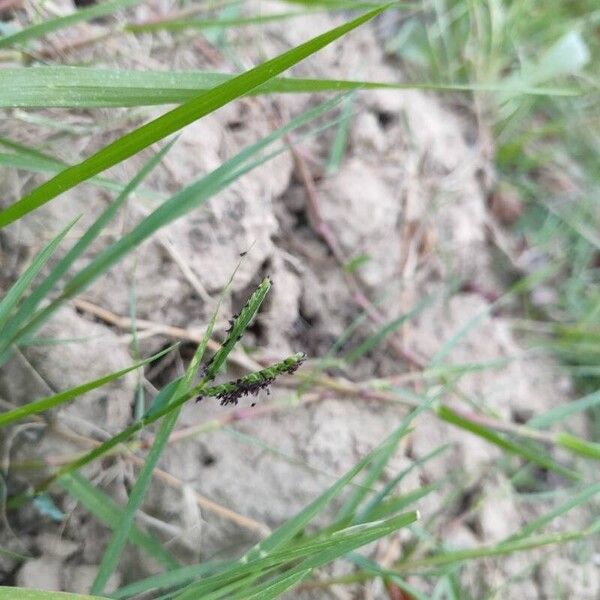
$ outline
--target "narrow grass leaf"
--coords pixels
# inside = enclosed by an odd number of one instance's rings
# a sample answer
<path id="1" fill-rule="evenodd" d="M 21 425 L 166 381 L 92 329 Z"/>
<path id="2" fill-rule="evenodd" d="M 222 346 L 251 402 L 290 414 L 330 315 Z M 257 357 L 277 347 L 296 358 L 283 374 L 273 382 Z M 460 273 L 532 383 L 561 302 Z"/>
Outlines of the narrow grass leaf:
<path id="1" fill-rule="evenodd" d="M 298 571 L 289 575 L 282 575 L 275 581 L 271 581 L 256 587 L 253 591 L 243 592 L 243 595 L 236 595 L 231 597 L 232 600 L 268 600 L 280 598 L 283 592 L 294 587 L 309 576 L 312 571 L 311 569 L 307 569 Z"/>
<path id="2" fill-rule="evenodd" d="M 154 143 L 164 138 L 196 120 L 216 110 L 284 71 L 386 10 L 391 5 L 385 5 L 369 12 L 345 24 L 335 28 L 304 43 L 200 95 L 124 136 L 105 147 L 84 161 L 65 170 L 35 189 L 23 198 L 0 212 L 0 227 L 6 226 L 80 183 L 121 162 Z"/>
<path id="3" fill-rule="evenodd" d="M 378 492 L 368 502 L 355 517 L 356 522 L 361 522 L 365 520 L 372 520 L 369 516 L 377 507 L 401 482 L 410 472 L 426 463 L 430 460 L 440 455 L 447 450 L 450 446 L 447 444 L 440 446 L 424 456 L 412 462 L 410 466 L 403 470 L 394 477 Z"/>
<path id="4" fill-rule="evenodd" d="M 102 600 L 97 596 L 93 596 L 67 593 L 63 592 L 56 592 L 22 588 L 0 587 L 0 600 Z"/>
<path id="5" fill-rule="evenodd" d="M 158 230 L 197 207 L 240 177 L 284 150 L 284 148 L 276 150 L 272 155 L 260 156 L 260 153 L 287 133 L 312 121 L 330 110 L 338 104 L 339 97 L 327 101 L 303 113 L 262 139 L 246 148 L 200 180 L 183 189 L 162 204 L 120 239 L 100 253 L 85 267 L 71 278 L 65 285 L 60 296 L 48 306 L 37 312 L 28 324 L 12 338 L 11 343 L 18 339 L 32 336 L 43 323 L 68 299 L 78 294 L 109 269 Z M 6 358 L 0 354 L 0 363 Z"/>
<path id="6" fill-rule="evenodd" d="M 39 305 L 54 289 L 57 284 L 75 262 L 92 244 L 115 216 L 125 201 L 147 176 L 162 160 L 176 140 L 173 140 L 152 157 L 132 179 L 114 201 L 107 207 L 87 230 L 22 304 L 3 333 L 3 338 L 10 340 L 11 345 L 19 341 L 13 337 L 15 333 L 24 322 L 30 318 Z M 6 349 L 0 341 L 0 357 Z"/>
<path id="7" fill-rule="evenodd" d="M 0 38 L 0 49 L 16 45 L 21 45 L 25 43 L 44 36 L 50 33 L 81 22 L 88 21 L 92 19 L 110 14 L 115 12 L 135 5 L 141 3 L 141 0 L 111 0 L 113 1 L 104 2 L 76 11 L 71 14 L 64 16 L 45 20 L 38 24 L 30 26 L 18 32 Z"/>
<path id="8" fill-rule="evenodd" d="M 86 479 L 78 473 L 72 473 L 58 480 L 58 484 L 63 488 L 95 517 L 113 530 L 118 524 L 122 510 L 109 496 L 94 486 Z M 160 542 L 134 525 L 131 529 L 128 537 L 130 542 L 138 546 L 165 568 L 169 570 L 179 568 L 179 563 L 168 551 L 164 549 Z"/>
<path id="9" fill-rule="evenodd" d="M 72 400 L 92 390 L 103 386 L 113 381 L 122 377 L 126 374 L 145 365 L 158 359 L 172 350 L 177 345 L 174 345 L 150 357 L 135 363 L 124 369 L 109 374 L 97 379 L 53 395 L 24 405 L 4 413 L 0 414 L 0 428 L 63 404 Z"/>
<path id="10" fill-rule="evenodd" d="M 65 165 L 60 160 L 43 153 L 35 148 L 31 148 L 8 138 L 0 136 L 0 145 L 10 149 L 18 155 L 27 158 L 34 159 L 43 163 L 54 166 L 62 167 Z"/>
<path id="11" fill-rule="evenodd" d="M 595 496 L 600 493 L 600 483 L 596 483 L 585 488 L 563 503 L 539 517 L 535 519 L 520 529 L 518 533 L 511 537 L 510 540 L 527 538 L 533 533 L 558 517 L 566 513 L 572 509 L 585 503 L 590 500 Z"/>
<path id="12" fill-rule="evenodd" d="M 374 334 L 368 338 L 346 356 L 346 362 L 351 363 L 355 361 L 378 346 L 390 335 L 404 323 L 418 314 L 431 302 L 431 298 L 425 298 L 409 311 L 396 319 L 387 324 Z"/>
<path id="13" fill-rule="evenodd" d="M 327 163 L 326 172 L 331 175 L 338 171 L 344 157 L 347 145 L 353 106 L 354 106 L 355 94 L 353 93 L 347 96 L 342 106 L 342 112 L 341 119 L 334 138 Z M 345 267 L 350 273 L 349 267 Z"/>
<path id="14" fill-rule="evenodd" d="M 559 422 L 563 422 L 572 416 L 581 412 L 593 409 L 600 404 L 600 391 L 596 391 L 580 399 L 564 403 L 558 406 L 553 408 L 541 415 L 534 417 L 527 422 L 527 426 L 540 429 L 548 427 Z"/>
<path id="15" fill-rule="evenodd" d="M 562 432 L 556 435 L 556 441 L 564 448 L 577 455 L 594 460 L 600 460 L 600 444 L 584 440 L 565 432 Z"/>
<path id="16" fill-rule="evenodd" d="M 258 25 L 290 19 L 307 15 L 306 11 L 296 11 L 294 12 L 288 12 L 265 14 L 254 16 L 234 18 L 218 19 L 181 19 L 163 20 L 158 22 L 137 24 L 132 23 L 125 25 L 124 30 L 130 32 L 135 33 L 159 31 L 184 31 L 187 29 L 217 29 L 232 28 L 253 25 Z"/>
<path id="17" fill-rule="evenodd" d="M 142 502 L 152 478 L 152 474 L 161 455 L 164 450 L 181 411 L 181 406 L 177 406 L 170 413 L 166 414 L 132 489 L 126 506 L 119 519 L 118 523 L 103 555 L 98 571 L 91 588 L 90 593 L 102 593 L 110 577 L 116 568 L 135 520 L 135 516 Z M 202 339 L 197 348 L 184 376 L 175 380 L 162 391 L 167 390 L 162 399 L 156 403 L 159 407 L 168 406 L 173 399 L 185 395 L 190 389 L 212 334 L 222 300 L 232 281 L 233 275 L 223 290 Z"/>
<path id="18" fill-rule="evenodd" d="M 200 71 L 151 71 L 104 69 L 94 67 L 44 66 L 23 68 L 9 68 L 0 70 L 0 108 L 96 108 L 144 106 L 183 103 L 197 97 L 199 93 L 209 91 L 234 79 L 235 75 Z M 501 83 L 476 84 L 420 83 L 402 83 L 358 80 L 312 79 L 288 77 L 277 77 L 272 80 L 245 91 L 240 95 L 255 95 L 342 92 L 347 91 L 380 89 L 397 90 L 417 89 L 445 91 L 502 91 L 508 88 Z M 567 87 L 561 88 L 538 88 L 531 86 L 510 90 L 522 94 L 566 96 L 581 93 L 576 89 Z"/>
<path id="19" fill-rule="evenodd" d="M 401 579 L 398 574 L 383 567 L 366 557 L 352 552 L 346 559 L 366 571 L 371 572 L 375 575 L 380 577 L 384 582 L 389 581 L 393 581 L 401 589 L 410 594 L 409 598 L 414 598 L 414 600 L 431 600 L 415 587 L 408 584 Z"/>
<path id="20" fill-rule="evenodd" d="M 438 416 L 443 420 L 482 438 L 497 446 L 505 451 L 516 455 L 542 467 L 553 471 L 562 475 L 570 479 L 577 479 L 581 476 L 575 471 L 572 471 L 549 458 L 546 452 L 541 450 L 535 450 L 528 446 L 523 445 L 507 439 L 498 434 L 490 429 L 464 418 L 446 406 L 442 405 L 437 410 Z"/>
<path id="21" fill-rule="evenodd" d="M 530 537 L 509 542 L 503 542 L 497 545 L 464 550 L 453 551 L 424 558 L 408 561 L 397 566 L 394 570 L 401 573 L 406 572 L 411 572 L 463 562 L 467 560 L 476 560 L 489 557 L 505 555 L 529 550 L 549 545 L 561 544 L 582 539 L 595 534 L 595 527 L 584 530 Z"/>
<path id="22" fill-rule="evenodd" d="M 77 218 L 70 223 L 40 251 L 31 264 L 10 288 L 0 303 L 0 337 L 4 337 L 4 330 L 7 322 L 13 309 L 28 289 L 33 280 L 56 250 L 58 246 L 75 223 Z"/>
<path id="23" fill-rule="evenodd" d="M 151 480 L 154 469 L 166 445 L 178 418 L 181 406 L 166 415 L 147 455 L 142 468 L 131 491 L 126 507 L 120 514 L 117 521 L 111 538 L 104 553 L 95 578 L 90 590 L 90 594 L 101 594 L 117 566 L 124 548 L 127 542 L 138 510 L 142 502 Z"/>
<path id="24" fill-rule="evenodd" d="M 48 173 L 55 174 L 61 172 L 67 165 L 63 163 L 56 164 L 33 157 L 28 157 L 16 154 L 0 153 L 0 167 L 22 170 L 35 173 Z M 86 182 L 89 184 L 114 192 L 121 192 L 124 186 L 117 181 L 101 177 L 93 177 Z M 153 200 L 161 199 L 160 195 L 141 189 L 138 193 L 139 196 Z"/>
<path id="25" fill-rule="evenodd" d="M 442 480 L 421 487 L 405 494 L 395 496 L 391 496 L 381 501 L 369 508 L 369 511 L 357 518 L 355 522 L 363 522 L 367 520 L 372 520 L 388 518 L 389 516 L 414 505 L 418 501 L 433 492 L 439 490 L 444 482 Z"/>

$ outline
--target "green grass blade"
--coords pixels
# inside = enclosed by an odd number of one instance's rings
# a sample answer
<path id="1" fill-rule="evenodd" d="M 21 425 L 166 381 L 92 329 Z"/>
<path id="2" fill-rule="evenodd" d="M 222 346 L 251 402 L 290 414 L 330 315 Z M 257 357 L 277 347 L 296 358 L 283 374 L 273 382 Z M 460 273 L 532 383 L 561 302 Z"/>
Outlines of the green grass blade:
<path id="1" fill-rule="evenodd" d="M 352 93 L 346 97 L 342 107 L 342 116 L 333 141 L 327 163 L 326 172 L 331 175 L 338 171 L 345 155 L 348 139 L 352 114 L 356 94 Z"/>
<path id="2" fill-rule="evenodd" d="M 229 185 L 238 178 L 283 151 L 283 147 L 268 156 L 260 156 L 261 152 L 283 136 L 323 115 L 337 105 L 339 97 L 327 101 L 303 113 L 254 144 L 246 148 L 200 180 L 183 189 L 162 204 L 119 240 L 97 255 L 93 260 L 66 283 L 61 296 L 36 314 L 26 326 L 13 337 L 10 342 L 32 336 L 43 323 L 68 299 L 81 292 L 96 279 L 162 227 L 168 224 L 192 210 Z M 6 359 L 6 355 L 0 354 L 0 363 Z"/>
<path id="3" fill-rule="evenodd" d="M 223 570 L 223 563 L 217 563 L 210 561 L 206 561 L 200 564 L 182 567 L 162 574 L 148 577 L 144 579 L 124 586 L 109 594 L 109 597 L 118 600 L 138 596 L 148 592 L 177 587 L 186 584 L 194 580 L 211 574 L 216 570 Z"/>
<path id="4" fill-rule="evenodd" d="M 75 223 L 77 219 L 70 223 L 55 237 L 46 245 L 34 259 L 31 264 L 10 288 L 0 303 L 0 337 L 4 337 L 4 329 L 12 311 L 29 287 L 33 280 L 56 250 L 58 246 Z"/>
<path id="5" fill-rule="evenodd" d="M 22 588 L 0 587 L 0 600 L 102 600 L 97 596 L 93 596 L 67 593 L 63 592 L 56 592 Z"/>
<path id="6" fill-rule="evenodd" d="M 183 31 L 187 29 L 209 29 L 230 28 L 253 25 L 258 25 L 290 19 L 307 15 L 305 11 L 296 11 L 294 12 L 287 12 L 267 14 L 263 14 L 255 16 L 221 19 L 179 19 L 165 20 L 152 23 L 134 24 L 135 23 L 127 24 L 124 28 L 125 31 L 136 33 L 158 31 Z"/>
<path id="7" fill-rule="evenodd" d="M 498 434 L 490 429 L 475 423 L 462 417 L 447 406 L 442 405 L 437 410 L 438 416 L 443 420 L 480 437 L 497 446 L 507 452 L 521 457 L 540 466 L 560 474 L 570 479 L 578 479 L 580 476 L 576 471 L 570 470 L 549 458 L 546 452 L 532 449 L 530 446 L 526 446 L 507 439 Z"/>
<path id="8" fill-rule="evenodd" d="M 0 428 L 28 417 L 45 411 L 70 401 L 92 390 L 103 386 L 112 381 L 118 379 L 128 373 L 158 359 L 172 350 L 176 346 L 172 346 L 148 358 L 135 363 L 124 369 L 114 372 L 92 381 L 48 397 L 29 403 L 7 412 L 0 414 Z"/>
<path id="9" fill-rule="evenodd" d="M 168 441 L 170 435 L 178 419 L 181 406 L 166 415 L 145 459 L 144 464 L 132 489 L 125 509 L 119 516 L 111 538 L 104 553 L 95 579 L 90 590 L 90 594 L 101 594 L 110 577 L 117 566 L 124 548 L 128 540 L 138 510 L 143 500 L 151 480 L 154 469 Z"/>
<path id="10" fill-rule="evenodd" d="M 86 479 L 78 473 L 74 473 L 61 478 L 57 483 L 79 502 L 95 517 L 110 528 L 114 529 L 119 521 L 122 510 L 109 496 L 94 486 Z M 157 540 L 134 525 L 129 532 L 129 541 L 143 549 L 151 557 L 168 570 L 179 568 L 179 563 Z"/>
<path id="11" fill-rule="evenodd" d="M 347 363 L 351 363 L 359 359 L 360 357 L 374 349 L 405 322 L 415 316 L 431 302 L 431 298 L 425 298 L 413 308 L 401 316 L 387 324 L 374 334 L 368 338 L 356 348 L 349 352 L 345 359 Z"/>
<path id="12" fill-rule="evenodd" d="M 0 108 L 44 108 L 48 107 L 71 108 L 130 107 L 180 103 L 187 102 L 197 97 L 199 93 L 212 90 L 235 79 L 235 75 L 215 72 L 193 71 L 150 71 L 103 69 L 94 67 L 51 66 L 37 67 L 0 69 Z M 501 91 L 507 88 L 503 84 L 467 85 L 441 83 L 401 83 L 359 80 L 311 79 L 288 77 L 277 77 L 246 91 L 239 95 L 256 95 L 339 92 L 376 89 L 402 90 L 415 89 L 447 91 Z M 524 87 L 516 91 L 521 94 L 572 95 L 579 92 L 571 88 L 546 88 Z"/>
<path id="13" fill-rule="evenodd" d="M 435 449 L 426 455 L 415 461 L 408 467 L 400 472 L 385 485 L 382 490 L 375 494 L 356 516 L 356 522 L 361 522 L 365 520 L 371 520 L 370 515 L 400 483 L 410 472 L 446 451 L 450 446 L 446 444 Z"/>
<path id="14" fill-rule="evenodd" d="M 405 426 L 401 425 L 381 444 L 367 455 L 358 463 L 341 477 L 327 490 L 296 515 L 278 528 L 268 537 L 248 552 L 246 556 L 250 559 L 265 552 L 270 552 L 284 544 L 305 528 L 347 485 L 356 475 L 364 469 L 377 457 L 382 453 L 386 453 L 397 446 L 398 441 L 405 431 Z"/>
<path id="15" fill-rule="evenodd" d="M 4 153 L 0 153 L 0 166 L 24 170 L 39 173 L 50 173 L 55 174 L 70 166 L 68 163 L 56 159 L 33 148 L 17 144 L 6 138 L 0 137 L 0 145 L 5 145 L 13 150 L 12 154 Z M 125 186 L 120 181 L 102 177 L 93 177 L 86 183 L 118 193 L 122 192 Z M 161 200 L 163 197 L 159 194 L 146 189 L 139 189 L 135 192 L 138 196 L 152 200 Z"/>
<path id="16" fill-rule="evenodd" d="M 23 323 L 30 318 L 39 305 L 52 291 L 60 280 L 74 263 L 90 246 L 97 238 L 116 214 L 130 194 L 136 189 L 150 172 L 160 163 L 175 141 L 173 140 L 147 162 L 142 168 L 126 186 L 116 199 L 106 208 L 84 234 L 55 266 L 47 276 L 27 298 L 22 304 L 3 333 L 3 338 L 13 344 L 19 342 L 13 336 Z M 0 341 L 0 357 L 7 348 Z"/>
<path id="17" fill-rule="evenodd" d="M 142 502 L 152 478 L 152 474 L 161 455 L 167 443 L 180 414 L 181 405 L 165 416 L 142 468 L 131 491 L 128 501 L 105 551 L 96 576 L 91 588 L 90 593 L 101 593 L 117 566 L 135 519 L 136 514 Z M 210 339 L 212 335 L 222 300 L 230 286 L 236 269 L 221 294 L 219 300 L 201 341 L 198 346 L 184 376 L 176 380 L 166 387 L 167 392 L 163 399 L 155 403 L 160 406 L 168 406 L 172 399 L 186 394 L 191 388 Z M 238 334 L 243 333 L 253 313 L 248 319 L 239 325 Z M 251 308 L 256 312 L 261 302 L 252 304 Z M 234 346 L 238 339 L 237 334 L 234 340 Z"/>
<path id="18" fill-rule="evenodd" d="M 60 172 L 69 165 L 63 163 L 48 162 L 34 157 L 26 157 L 21 155 L 15 154 L 0 153 L 0 167 L 18 169 L 35 173 L 46 173 L 55 174 Z M 117 181 L 101 177 L 94 177 L 87 181 L 88 183 L 113 192 L 121 192 L 124 186 Z M 139 196 L 153 200 L 161 199 L 159 195 L 145 190 L 138 191 Z"/>
<path id="19" fill-rule="evenodd" d="M 230 569 L 189 586 L 175 597 L 179 600 L 192 600 L 196 598 L 204 598 L 212 591 L 219 590 L 222 585 L 249 575 L 260 573 L 273 566 L 281 565 L 302 559 L 289 573 L 318 568 L 362 546 L 392 533 L 399 529 L 415 522 L 419 517 L 418 512 L 409 512 L 386 520 L 372 522 L 346 528 L 332 533 L 324 538 L 318 538 L 299 545 L 283 547 L 275 553 L 264 552 L 252 558 L 245 557 Z"/>
<path id="20" fill-rule="evenodd" d="M 595 460 L 600 460 L 600 443 L 589 442 L 565 432 L 562 432 L 556 435 L 556 442 L 566 449 L 573 453 L 583 457 Z"/>
<path id="21" fill-rule="evenodd" d="M 392 496 L 383 500 L 369 509 L 369 511 L 356 520 L 360 522 L 371 520 L 387 518 L 392 514 L 395 514 L 408 507 L 414 505 L 414 503 L 440 488 L 443 482 L 437 481 L 433 483 L 419 488 L 408 493 L 396 496 Z"/>
<path id="22" fill-rule="evenodd" d="M 22 199 L 0 212 L 0 228 L 20 218 L 80 183 L 123 161 L 156 142 L 161 140 L 196 120 L 216 110 L 291 67 L 384 11 L 390 5 L 385 5 L 314 38 L 240 75 L 185 103 L 156 119 L 129 133 L 105 147 L 84 161 L 65 170 L 35 189 Z"/>
<path id="23" fill-rule="evenodd" d="M 251 592 L 243 592 L 243 595 L 236 595 L 231 597 L 231 600 L 268 600 L 280 598 L 283 592 L 294 587 L 311 574 L 311 569 L 305 570 L 299 570 L 289 575 L 282 575 L 274 581 L 258 586 Z"/>
<path id="24" fill-rule="evenodd" d="M 527 423 L 527 427 L 540 428 L 546 428 L 555 423 L 559 422 L 563 422 L 574 414 L 592 409 L 600 404 L 600 391 L 596 391 L 580 399 L 564 403 L 550 410 L 543 414 L 530 419 Z"/>
<path id="25" fill-rule="evenodd" d="M 43 153 L 35 148 L 31 148 L 23 144 L 14 141 L 8 138 L 2 137 L 0 135 L 0 145 L 10 149 L 18 155 L 27 158 L 36 160 L 49 165 L 61 167 L 65 165 L 60 160 Z"/>
<path id="26" fill-rule="evenodd" d="M 50 33 L 64 28 L 80 22 L 88 21 L 92 19 L 110 14 L 119 10 L 124 9 L 139 4 L 142 0 L 111 0 L 113 1 L 103 2 L 93 6 L 76 11 L 69 15 L 47 20 L 39 24 L 33 25 L 16 33 L 6 36 L 0 38 L 0 49 L 16 45 L 21 45 L 27 42 L 44 36 Z"/>
<path id="27" fill-rule="evenodd" d="M 380 577 L 385 581 L 393 581 L 403 590 L 409 593 L 409 598 L 416 600 L 431 600 L 431 598 L 427 597 L 419 590 L 413 586 L 409 585 L 396 574 L 388 569 L 382 567 L 370 559 L 361 555 L 353 553 L 347 557 L 348 560 L 357 566 L 368 572 L 370 571 L 375 575 Z"/>
<path id="28" fill-rule="evenodd" d="M 467 560 L 475 560 L 489 557 L 505 555 L 538 548 L 548 545 L 561 544 L 582 539 L 595 533 L 594 527 L 583 530 L 551 534 L 501 543 L 496 545 L 471 549 L 453 551 L 407 562 L 397 568 L 397 572 L 410 572 L 463 562 Z"/>
<path id="29" fill-rule="evenodd" d="M 524 526 L 519 532 L 510 538 L 510 540 L 527 538 L 533 533 L 563 514 L 574 508 L 583 504 L 594 497 L 595 495 L 600 494 L 600 483 L 596 483 L 585 488 L 570 498 L 565 502 Z"/>

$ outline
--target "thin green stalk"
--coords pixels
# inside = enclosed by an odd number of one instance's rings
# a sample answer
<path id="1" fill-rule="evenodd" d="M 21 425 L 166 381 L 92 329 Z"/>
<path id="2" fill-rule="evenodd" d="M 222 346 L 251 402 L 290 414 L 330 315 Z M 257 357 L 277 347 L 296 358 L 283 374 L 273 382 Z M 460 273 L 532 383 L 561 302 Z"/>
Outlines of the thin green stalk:
<path id="1" fill-rule="evenodd" d="M 347 23 L 318 36 L 212 89 L 183 104 L 115 141 L 80 163 L 66 169 L 28 194 L 20 200 L 0 212 L 0 228 L 10 224 L 82 182 L 121 162 L 193 122 L 225 105 L 262 84 L 378 15 L 392 5 L 387 4 L 369 12 Z"/>

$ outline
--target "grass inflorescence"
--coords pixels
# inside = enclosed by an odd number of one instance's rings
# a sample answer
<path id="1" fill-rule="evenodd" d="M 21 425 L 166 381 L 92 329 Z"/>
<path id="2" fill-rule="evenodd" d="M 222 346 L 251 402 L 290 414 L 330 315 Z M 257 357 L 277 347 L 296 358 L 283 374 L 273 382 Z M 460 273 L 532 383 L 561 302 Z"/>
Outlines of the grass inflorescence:
<path id="1" fill-rule="evenodd" d="M 220 400 L 222 406 L 230 404 L 237 404 L 240 398 L 247 395 L 252 395 L 256 396 L 261 390 L 268 390 L 271 385 L 280 375 L 287 374 L 293 374 L 301 365 L 306 360 L 306 353 L 297 353 L 279 362 L 274 364 L 264 369 L 249 374 L 233 381 L 210 387 L 200 387 L 200 392 L 196 400 L 199 401 L 206 397 L 215 397 Z"/>

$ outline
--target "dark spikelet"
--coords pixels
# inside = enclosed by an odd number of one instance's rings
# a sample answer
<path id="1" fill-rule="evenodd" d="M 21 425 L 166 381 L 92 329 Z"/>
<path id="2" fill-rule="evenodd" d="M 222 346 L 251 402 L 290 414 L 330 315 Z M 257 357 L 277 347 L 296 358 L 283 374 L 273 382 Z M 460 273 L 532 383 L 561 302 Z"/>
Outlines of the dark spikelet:
<path id="1" fill-rule="evenodd" d="M 201 376 L 205 378 L 212 364 L 214 359 L 214 354 L 207 362 L 203 367 L 201 371 Z M 212 377 L 208 379 L 214 379 L 214 377 Z"/>
<path id="2" fill-rule="evenodd" d="M 223 406 L 231 404 L 237 405 L 241 397 L 248 395 L 256 396 L 261 390 L 265 389 L 269 394 L 269 388 L 278 376 L 285 374 L 293 374 L 306 359 L 305 353 L 298 353 L 282 361 L 264 369 L 247 375 L 236 380 L 215 386 L 201 388 L 201 394 L 197 397 L 196 401 L 201 400 L 205 396 L 215 397 L 220 400 L 220 404 Z"/>
<path id="3" fill-rule="evenodd" d="M 228 320 L 229 325 L 227 329 L 226 328 L 226 333 L 229 334 L 232 332 L 235 322 L 239 315 L 240 314 L 234 314 L 232 318 Z"/>
<path id="4" fill-rule="evenodd" d="M 257 396 L 260 391 L 269 387 L 273 382 L 275 378 L 267 378 L 261 381 L 251 382 L 245 381 L 242 377 L 234 382 L 235 389 L 225 390 L 218 394 L 217 397 L 220 401 L 220 405 L 224 406 L 232 404 L 237 405 L 241 397 L 248 395 Z"/>

